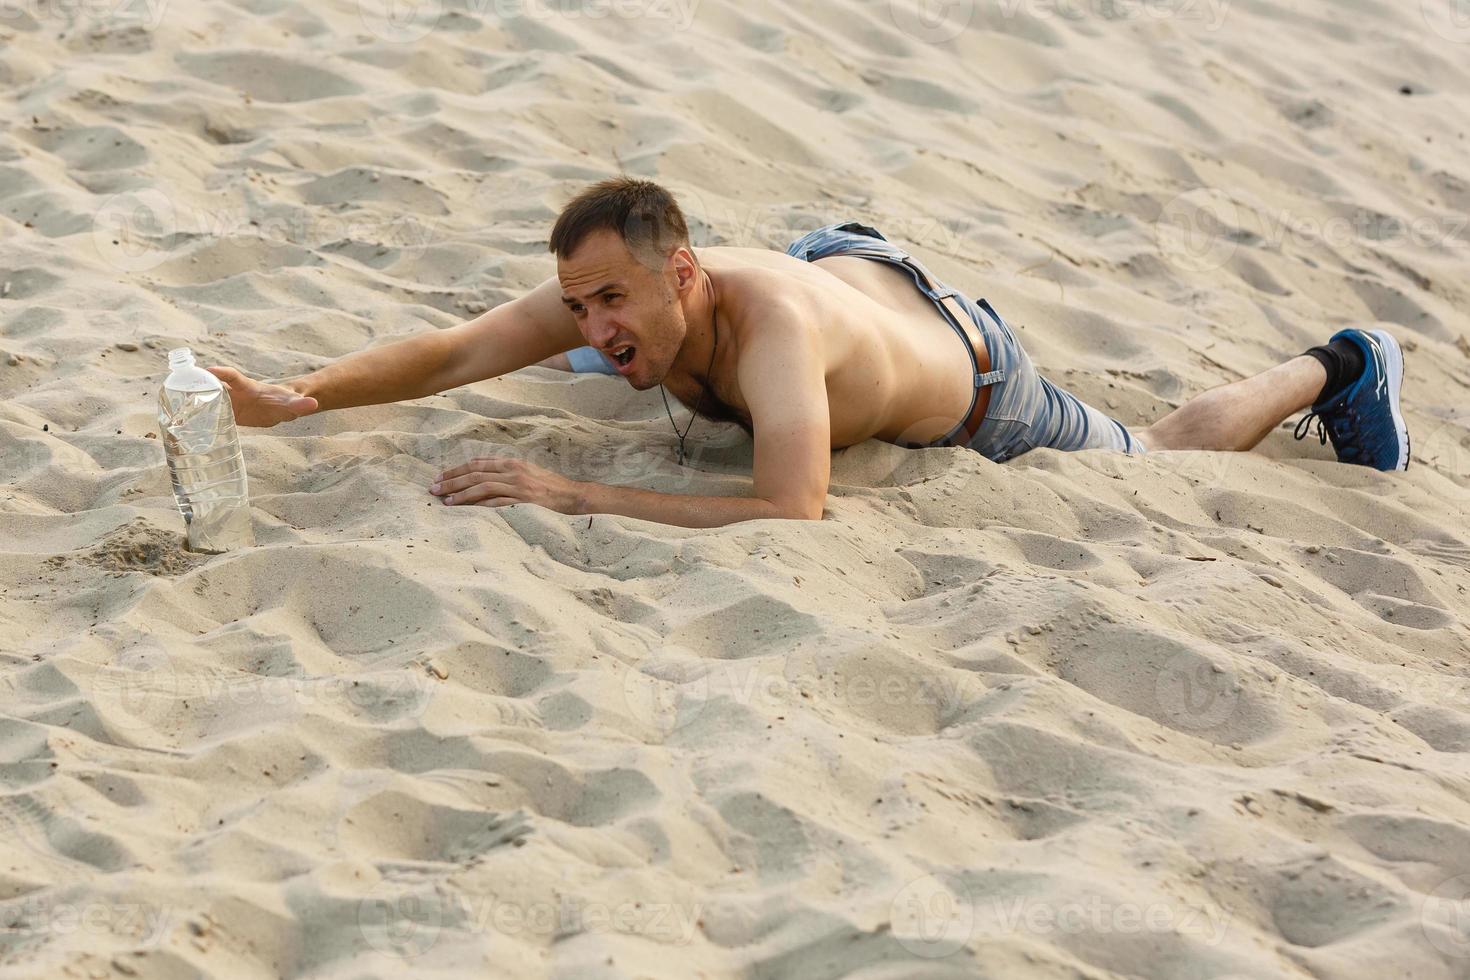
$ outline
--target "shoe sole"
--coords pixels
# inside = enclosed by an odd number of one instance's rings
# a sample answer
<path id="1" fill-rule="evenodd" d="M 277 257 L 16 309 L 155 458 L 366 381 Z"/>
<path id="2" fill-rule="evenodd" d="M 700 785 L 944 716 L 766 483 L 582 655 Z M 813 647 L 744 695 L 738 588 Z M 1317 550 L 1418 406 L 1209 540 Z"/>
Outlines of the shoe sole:
<path id="1" fill-rule="evenodd" d="M 1376 330 L 1368 333 L 1377 340 L 1383 353 L 1389 393 L 1390 410 L 1398 441 L 1400 464 L 1393 469 L 1401 471 L 1407 470 L 1410 458 L 1410 440 L 1406 424 L 1400 409 L 1400 395 L 1404 370 L 1402 352 L 1398 342 L 1386 331 Z"/>

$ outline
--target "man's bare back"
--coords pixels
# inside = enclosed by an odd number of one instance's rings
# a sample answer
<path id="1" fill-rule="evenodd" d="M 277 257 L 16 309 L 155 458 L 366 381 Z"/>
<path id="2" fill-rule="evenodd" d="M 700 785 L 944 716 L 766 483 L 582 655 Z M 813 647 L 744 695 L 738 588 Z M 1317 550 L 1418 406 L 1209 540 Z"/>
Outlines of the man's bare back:
<path id="1" fill-rule="evenodd" d="M 817 339 L 824 363 L 832 448 L 851 446 L 870 438 L 927 442 L 940 438 L 965 416 L 973 397 L 972 368 L 960 338 L 906 275 L 894 268 L 857 257 L 836 256 L 809 263 L 770 250 L 712 246 L 697 251 L 698 261 L 713 283 L 717 299 L 715 310 L 722 348 L 716 355 L 711 388 L 706 391 L 696 371 L 673 373 L 662 382 L 686 406 L 703 403 L 702 414 L 737 422 L 749 431 L 753 422 L 738 381 L 737 362 L 748 338 L 759 331 L 810 331 Z M 794 310 L 790 319 L 775 320 L 761 314 L 766 297 L 779 294 Z"/>

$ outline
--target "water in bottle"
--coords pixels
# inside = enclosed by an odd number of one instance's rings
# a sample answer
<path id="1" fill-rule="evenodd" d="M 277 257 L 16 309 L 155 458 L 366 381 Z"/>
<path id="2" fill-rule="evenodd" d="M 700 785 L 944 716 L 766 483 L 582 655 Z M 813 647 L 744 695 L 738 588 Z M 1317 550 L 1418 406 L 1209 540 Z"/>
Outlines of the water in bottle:
<path id="1" fill-rule="evenodd" d="M 197 366 L 189 348 L 169 351 L 170 372 L 159 394 L 159 427 L 171 473 L 177 504 L 186 522 L 189 550 L 217 553 L 254 545 L 248 498 L 246 473 L 229 395 L 217 377 Z"/>

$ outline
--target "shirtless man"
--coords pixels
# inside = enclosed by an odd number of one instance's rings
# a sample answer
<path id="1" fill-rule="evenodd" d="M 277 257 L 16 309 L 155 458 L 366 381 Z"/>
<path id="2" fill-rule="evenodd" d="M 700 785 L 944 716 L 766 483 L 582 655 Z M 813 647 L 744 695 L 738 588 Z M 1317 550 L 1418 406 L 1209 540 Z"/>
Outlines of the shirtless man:
<path id="1" fill-rule="evenodd" d="M 1403 360 L 1398 344 L 1384 331 L 1348 330 L 1263 374 L 1210 390 L 1136 433 L 1040 377 L 1006 323 L 983 299 L 976 303 L 937 281 L 918 261 L 865 225 L 833 225 L 808 234 L 781 253 L 763 249 L 690 246 L 685 221 L 672 195 L 653 182 L 618 177 L 589 187 L 562 211 L 550 236 L 557 277 L 467 323 L 349 355 L 311 374 L 277 385 L 255 381 L 230 368 L 211 368 L 229 388 L 236 418 L 243 425 L 269 426 L 318 411 L 417 398 L 560 359 L 616 373 L 639 391 L 662 385 L 698 414 L 740 423 L 754 439 L 753 483 L 749 497 L 673 495 L 631 487 L 574 481 L 538 465 L 506 457 L 481 457 L 443 472 L 428 489 L 449 505 L 537 503 L 566 514 L 611 513 L 694 528 L 760 518 L 821 519 L 828 489 L 831 450 L 874 438 L 906 446 L 963 445 L 1001 462 L 1037 447 L 1141 452 L 1160 449 L 1247 450 L 1293 413 L 1311 406 L 1296 433 L 1301 439 L 1313 417 L 1342 460 L 1389 470 L 1408 466 L 1408 437 L 1398 405 Z"/>

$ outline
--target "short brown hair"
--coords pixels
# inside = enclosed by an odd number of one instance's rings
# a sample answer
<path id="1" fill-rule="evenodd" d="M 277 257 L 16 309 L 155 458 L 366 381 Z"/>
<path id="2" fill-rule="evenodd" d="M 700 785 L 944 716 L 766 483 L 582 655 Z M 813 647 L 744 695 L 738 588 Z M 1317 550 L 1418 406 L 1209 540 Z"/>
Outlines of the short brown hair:
<path id="1" fill-rule="evenodd" d="M 670 192 L 654 182 L 623 176 L 602 180 L 585 189 L 568 203 L 559 215 L 551 233 L 549 250 L 560 258 L 569 255 L 591 234 L 601 230 L 611 230 L 617 232 L 630 250 L 642 260 L 654 257 L 665 258 L 677 248 L 690 245 L 687 224 L 678 203 Z"/>

